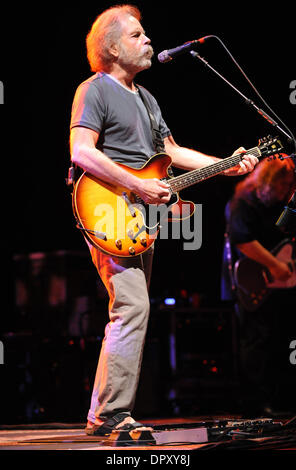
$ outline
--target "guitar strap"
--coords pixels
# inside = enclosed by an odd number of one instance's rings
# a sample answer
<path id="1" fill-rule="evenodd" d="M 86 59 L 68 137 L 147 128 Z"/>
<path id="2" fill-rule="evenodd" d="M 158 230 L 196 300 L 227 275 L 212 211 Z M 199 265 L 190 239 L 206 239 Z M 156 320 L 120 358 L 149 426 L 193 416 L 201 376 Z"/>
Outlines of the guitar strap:
<path id="1" fill-rule="evenodd" d="M 138 91 L 144 105 L 147 111 L 150 121 L 152 135 L 152 139 L 154 147 L 155 153 L 160 153 L 165 152 L 165 147 L 163 139 L 158 125 L 155 117 L 143 92 L 140 86 L 136 85 Z M 169 176 L 173 177 L 174 175 L 171 166 L 167 169 Z"/>
<path id="2" fill-rule="evenodd" d="M 137 89 L 145 107 L 147 111 L 150 121 L 152 136 L 153 143 L 154 147 L 156 153 L 160 153 L 165 151 L 165 148 L 161 133 L 155 117 L 143 92 L 140 86 L 137 86 Z"/>

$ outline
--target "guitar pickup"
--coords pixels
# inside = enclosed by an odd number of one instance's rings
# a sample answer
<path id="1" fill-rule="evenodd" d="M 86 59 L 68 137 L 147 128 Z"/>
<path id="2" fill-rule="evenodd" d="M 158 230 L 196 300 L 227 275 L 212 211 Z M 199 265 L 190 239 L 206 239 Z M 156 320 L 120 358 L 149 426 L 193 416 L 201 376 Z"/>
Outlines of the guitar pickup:
<path id="1" fill-rule="evenodd" d="M 122 196 L 124 199 L 128 207 L 132 217 L 136 217 L 136 212 L 126 192 L 124 192 L 123 191 Z"/>

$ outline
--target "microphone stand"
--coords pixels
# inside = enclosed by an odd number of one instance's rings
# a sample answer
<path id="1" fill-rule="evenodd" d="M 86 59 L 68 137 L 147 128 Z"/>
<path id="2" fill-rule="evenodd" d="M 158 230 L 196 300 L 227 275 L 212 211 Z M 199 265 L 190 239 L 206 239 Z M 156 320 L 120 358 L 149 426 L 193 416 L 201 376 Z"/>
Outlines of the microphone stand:
<path id="1" fill-rule="evenodd" d="M 268 122 L 286 137 L 291 144 L 292 142 L 296 146 L 295 140 L 285 131 L 280 127 L 276 121 L 263 110 L 258 107 L 253 101 L 248 98 L 216 70 L 202 57 L 195 51 L 191 50 L 190 53 L 194 58 L 198 59 L 208 68 L 212 71 L 218 76 L 234 90 L 245 100 L 246 104 L 250 106 Z M 296 234 L 296 191 L 295 191 L 287 205 L 285 207 L 276 224 L 280 229 L 286 232 L 291 232 L 292 234 Z M 293 158 L 296 165 L 296 153 L 293 153 L 288 156 L 288 158 Z M 295 168 L 295 177 L 296 175 L 296 167 Z"/>
<path id="2" fill-rule="evenodd" d="M 211 70 L 217 75 L 233 89 L 245 100 L 246 104 L 252 107 L 265 119 L 273 126 L 277 128 L 289 141 L 289 142 L 293 142 L 293 140 L 290 135 L 285 132 L 278 124 L 278 123 L 271 118 L 266 112 L 258 107 L 253 101 L 248 98 L 216 70 L 202 57 L 196 52 L 192 50 L 191 49 L 190 53 L 193 57 L 198 59 L 207 67 Z M 295 156 L 295 153 L 294 155 L 292 154 L 291 156 Z"/>

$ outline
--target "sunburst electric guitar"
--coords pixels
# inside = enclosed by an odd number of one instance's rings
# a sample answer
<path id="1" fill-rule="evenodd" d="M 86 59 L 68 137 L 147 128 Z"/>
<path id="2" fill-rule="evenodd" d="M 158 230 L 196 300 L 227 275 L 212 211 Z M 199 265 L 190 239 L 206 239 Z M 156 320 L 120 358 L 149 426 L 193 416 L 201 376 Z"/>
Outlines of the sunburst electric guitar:
<path id="1" fill-rule="evenodd" d="M 114 256 L 125 257 L 131 257 L 142 253 L 149 249 L 157 237 L 162 223 L 169 221 L 179 221 L 188 218 L 194 213 L 195 203 L 188 201 L 183 201 L 179 196 L 179 191 L 221 173 L 225 170 L 236 166 L 243 158 L 245 153 L 238 154 L 224 159 L 208 166 L 197 169 L 175 177 L 169 176 L 168 171 L 172 161 L 166 153 L 158 153 L 150 158 L 139 170 L 117 163 L 120 167 L 142 179 L 156 178 L 164 181 L 170 186 L 171 198 L 168 203 L 159 206 L 147 205 L 134 193 L 125 187 L 123 181 L 122 186 L 114 185 L 103 181 L 86 172 L 81 175 L 74 187 L 72 200 L 73 210 L 77 223 L 77 227 L 82 230 L 89 242 L 94 246 Z M 246 151 L 246 155 L 253 155 L 259 158 L 273 155 L 279 152 L 283 147 L 277 138 L 268 137 L 260 140 L 258 146 Z"/>

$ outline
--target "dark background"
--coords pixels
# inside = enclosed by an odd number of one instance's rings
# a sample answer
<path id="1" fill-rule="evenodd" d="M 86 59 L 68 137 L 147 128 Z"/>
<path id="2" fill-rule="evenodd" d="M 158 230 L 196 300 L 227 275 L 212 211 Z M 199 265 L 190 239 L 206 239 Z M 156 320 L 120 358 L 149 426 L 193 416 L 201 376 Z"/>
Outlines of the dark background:
<path id="1" fill-rule="evenodd" d="M 3 309 L 4 331 L 19 330 L 19 325 L 11 321 L 10 311 L 14 306 L 15 255 L 26 255 L 33 252 L 41 252 L 49 255 L 58 250 L 87 252 L 80 233 L 76 230 L 71 209 L 71 196 L 64 183 L 69 163 L 69 126 L 72 100 L 77 86 L 91 75 L 86 57 L 85 37 L 98 14 L 115 3 L 105 1 L 98 4 L 47 4 L 43 6 L 32 3 L 6 9 L 6 25 L 2 32 L 2 56 L 1 79 L 4 84 L 5 104 L 1 106 L 2 130 L 2 186 L 4 193 L 2 204 L 4 244 L 3 250 L 8 259 L 3 298 L 10 294 L 10 307 Z M 289 102 L 290 82 L 296 78 L 295 53 L 294 12 L 289 4 L 240 4 L 202 4 L 195 2 L 176 3 L 133 1 L 142 11 L 144 29 L 151 39 L 155 54 L 151 69 L 138 75 L 137 82 L 146 87 L 158 100 L 164 117 L 177 143 L 216 156 L 227 157 L 239 146 L 250 148 L 256 146 L 259 138 L 275 132 L 256 112 L 249 108 L 237 94 L 198 61 L 186 54 L 167 64 L 157 62 L 157 53 L 211 33 L 220 37 L 267 101 L 291 129 L 295 128 L 295 107 Z M 157 243 L 150 297 L 158 302 L 167 295 L 180 295 L 180 290 L 185 289 L 189 297 L 193 292 L 200 295 L 202 308 L 220 308 L 220 275 L 224 227 L 224 208 L 239 178 L 216 177 L 182 193 L 182 197 L 203 204 L 203 246 L 196 252 L 184 251 L 180 240 L 161 240 Z M 259 106 L 262 104 L 216 40 L 212 39 L 200 48 L 200 53 L 221 73 Z M 14 373 L 7 363 L 5 367 L 8 380 Z M 286 152 L 290 153 L 291 149 L 283 137 Z"/>

